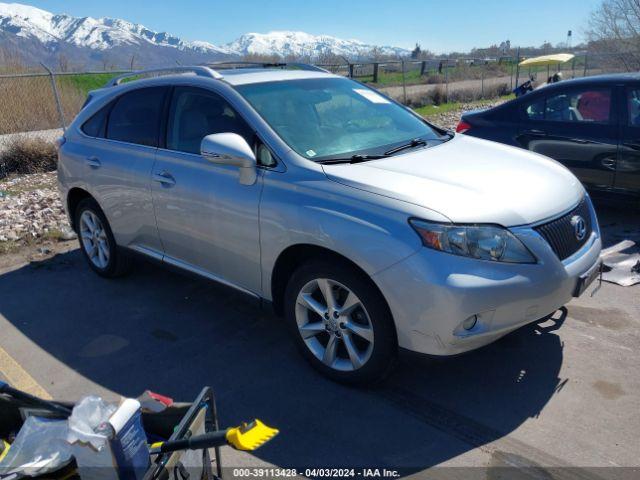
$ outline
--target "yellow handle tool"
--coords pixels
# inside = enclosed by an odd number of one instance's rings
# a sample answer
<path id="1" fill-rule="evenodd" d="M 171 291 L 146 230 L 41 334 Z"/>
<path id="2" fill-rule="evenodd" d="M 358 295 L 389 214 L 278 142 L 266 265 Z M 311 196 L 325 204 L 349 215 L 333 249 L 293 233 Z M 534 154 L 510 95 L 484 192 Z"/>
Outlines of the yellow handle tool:
<path id="1" fill-rule="evenodd" d="M 7 454 L 9 450 L 10 446 L 10 444 L 5 441 L 1 439 L 0 440 L 0 461 L 2 461 Z"/>
<path id="2" fill-rule="evenodd" d="M 245 423 L 238 427 L 228 429 L 225 436 L 228 443 L 238 450 L 249 451 L 255 450 L 270 440 L 279 433 L 278 429 L 269 427 L 259 420 L 256 419 L 248 424 Z"/>
<path id="3" fill-rule="evenodd" d="M 279 430 L 269 427 L 259 420 L 257 419 L 249 423 L 244 423 L 240 426 L 195 436 L 185 439 L 163 442 L 158 442 L 151 445 L 150 452 L 152 454 L 164 453 L 182 450 L 191 450 L 218 447 L 226 444 L 230 445 L 236 449 L 246 451 L 252 451 L 257 449 L 270 440 L 279 433 Z"/>

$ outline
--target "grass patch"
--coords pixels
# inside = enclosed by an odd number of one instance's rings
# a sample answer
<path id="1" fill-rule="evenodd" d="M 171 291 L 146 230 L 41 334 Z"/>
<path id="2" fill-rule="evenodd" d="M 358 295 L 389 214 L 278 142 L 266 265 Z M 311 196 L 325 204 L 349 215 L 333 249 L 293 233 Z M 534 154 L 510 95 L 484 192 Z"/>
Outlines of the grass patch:
<path id="1" fill-rule="evenodd" d="M 358 75 L 358 69 L 356 69 L 357 80 L 366 83 L 370 83 L 376 87 L 396 86 L 401 85 L 406 81 L 406 85 L 429 84 L 435 84 L 444 83 L 446 78 L 450 82 L 454 82 L 462 80 L 466 80 L 496 77 L 501 76 L 507 76 L 511 74 L 510 65 L 502 64 L 497 64 L 473 66 L 451 66 L 440 70 L 436 67 L 432 66 L 428 66 L 422 75 L 418 64 L 406 65 L 404 79 L 400 65 L 396 65 L 397 70 L 385 70 L 385 67 L 380 66 L 378 78 L 378 82 L 374 82 L 372 67 L 370 67 L 371 75 Z"/>
<path id="2" fill-rule="evenodd" d="M 22 243 L 18 241 L 0 241 L 0 255 L 8 254 L 17 252 L 18 251 L 23 247 Z"/>
<path id="3" fill-rule="evenodd" d="M 111 79 L 117 74 L 110 73 L 101 73 L 99 74 L 87 74 L 67 75 L 58 77 L 60 84 L 77 89 L 82 94 L 86 96 L 89 91 L 101 88 Z"/>
<path id="4" fill-rule="evenodd" d="M 424 117 L 428 117 L 457 110 L 463 107 L 480 107 L 494 100 L 476 100 L 478 101 L 466 102 L 452 102 L 439 105 L 428 105 L 414 109 L 419 114 Z M 499 97 L 494 101 L 503 101 L 505 102 L 516 97 L 512 94 Z"/>
<path id="5" fill-rule="evenodd" d="M 42 238 L 46 240 L 59 241 L 60 241 L 64 240 L 65 234 L 61 230 L 54 228 L 52 229 L 51 229 L 46 232 L 44 232 Z"/>

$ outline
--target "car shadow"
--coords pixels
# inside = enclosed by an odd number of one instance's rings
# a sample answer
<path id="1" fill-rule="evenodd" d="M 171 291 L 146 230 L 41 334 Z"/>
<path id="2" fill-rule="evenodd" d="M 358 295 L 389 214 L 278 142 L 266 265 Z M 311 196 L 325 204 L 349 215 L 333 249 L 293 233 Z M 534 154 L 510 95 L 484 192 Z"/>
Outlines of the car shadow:
<path id="1" fill-rule="evenodd" d="M 132 275 L 116 280 L 102 279 L 89 270 L 77 249 L 0 275 L 0 313 L 37 346 L 89 380 L 122 395 L 137 396 L 147 388 L 183 401 L 192 400 L 204 385 L 213 386 L 224 426 L 256 417 L 278 427 L 283 433 L 256 453 L 259 458 L 279 466 L 390 466 L 409 473 L 433 466 L 507 435 L 528 419 L 536 417 L 564 383 L 559 374 L 563 358 L 563 344 L 553 330 L 563 322 L 566 312 L 556 312 L 556 320 L 529 325 L 478 351 L 445 360 L 402 355 L 397 369 L 383 384 L 362 390 L 335 384 L 316 373 L 297 352 L 281 319 L 260 309 L 256 303 L 230 289 L 172 272 L 150 263 L 138 262 Z"/>
<path id="2" fill-rule="evenodd" d="M 630 240 L 636 243 L 635 251 L 639 249 L 640 245 L 640 208 L 634 208 L 633 204 L 627 206 L 607 198 L 594 198 L 593 201 L 601 230 L 602 238 L 603 248 L 607 248 L 617 244 L 625 240 Z"/>

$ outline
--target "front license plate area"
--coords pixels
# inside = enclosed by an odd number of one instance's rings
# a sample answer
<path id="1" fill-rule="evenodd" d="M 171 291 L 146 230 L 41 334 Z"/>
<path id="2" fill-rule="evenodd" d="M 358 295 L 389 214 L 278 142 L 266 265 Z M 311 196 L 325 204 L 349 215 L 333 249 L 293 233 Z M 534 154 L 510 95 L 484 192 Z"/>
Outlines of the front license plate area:
<path id="1" fill-rule="evenodd" d="M 578 297 L 592 284 L 595 279 L 599 277 L 602 271 L 602 262 L 598 262 L 588 271 L 579 277 L 578 281 L 575 288 L 573 295 L 574 297 Z"/>

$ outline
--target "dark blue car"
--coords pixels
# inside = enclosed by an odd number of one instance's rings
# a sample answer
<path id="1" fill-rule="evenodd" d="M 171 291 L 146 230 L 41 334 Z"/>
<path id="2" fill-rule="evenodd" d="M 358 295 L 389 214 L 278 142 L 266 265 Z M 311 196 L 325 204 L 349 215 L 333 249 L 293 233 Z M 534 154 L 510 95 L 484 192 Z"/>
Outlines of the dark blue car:
<path id="1" fill-rule="evenodd" d="M 624 194 L 640 198 L 640 73 L 597 76 L 565 81 L 548 85 L 489 110 L 468 112 L 464 114 L 456 130 L 461 133 L 527 149 L 551 157 L 568 167 L 592 193 L 607 192 Z"/>

